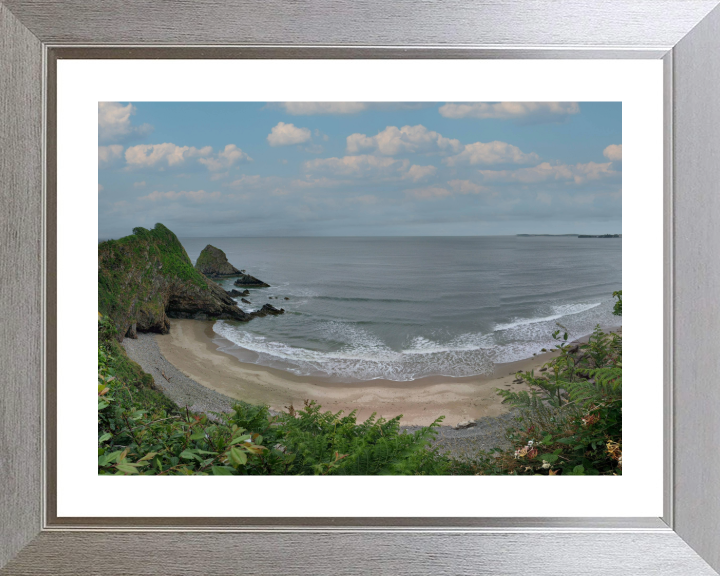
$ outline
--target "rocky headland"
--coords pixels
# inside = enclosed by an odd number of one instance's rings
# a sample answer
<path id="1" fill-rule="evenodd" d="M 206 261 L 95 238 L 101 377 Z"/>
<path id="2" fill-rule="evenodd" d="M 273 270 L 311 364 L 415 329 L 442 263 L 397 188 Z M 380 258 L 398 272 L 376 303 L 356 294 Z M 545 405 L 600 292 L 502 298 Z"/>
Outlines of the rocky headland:
<path id="1" fill-rule="evenodd" d="M 158 222 L 153 229 L 135 228 L 132 235 L 120 239 L 103 242 L 98 245 L 98 299 L 99 312 L 111 319 L 117 330 L 117 339 L 121 342 L 125 336 L 135 338 L 138 332 L 168 333 L 169 329 L 169 318 L 200 319 L 227 319 L 239 321 L 248 321 L 254 317 L 285 312 L 268 305 L 253 313 L 245 313 L 223 288 L 196 270 L 182 245 L 174 233 Z"/>

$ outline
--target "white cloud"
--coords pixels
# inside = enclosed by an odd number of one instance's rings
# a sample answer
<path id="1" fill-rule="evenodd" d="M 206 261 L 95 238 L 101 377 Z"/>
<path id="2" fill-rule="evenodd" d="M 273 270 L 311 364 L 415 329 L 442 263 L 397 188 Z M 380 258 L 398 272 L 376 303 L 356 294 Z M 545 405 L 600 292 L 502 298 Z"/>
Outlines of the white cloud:
<path id="1" fill-rule="evenodd" d="M 287 124 L 283 122 L 279 122 L 276 126 L 272 128 L 271 132 L 267 137 L 270 146 L 281 146 L 304 143 L 311 139 L 312 135 L 311 131 L 307 128 L 303 128 L 297 127 L 292 124 Z"/>
<path id="2" fill-rule="evenodd" d="M 375 136 L 369 137 L 364 134 L 355 133 L 347 137 L 347 152 L 351 154 L 357 153 L 364 149 L 376 150 L 379 154 L 392 155 L 403 153 L 446 152 L 458 152 L 462 147 L 459 140 L 446 138 L 434 131 L 429 130 L 421 125 L 399 127 L 389 126 Z"/>
<path id="3" fill-rule="evenodd" d="M 252 159 L 244 152 L 234 144 L 227 144 L 224 150 L 218 153 L 217 157 L 201 158 L 197 161 L 206 166 L 209 170 L 214 172 L 229 168 L 237 162 L 244 161 L 251 161 Z"/>
<path id="4" fill-rule="evenodd" d="M 347 199 L 347 203 L 352 204 L 358 204 L 369 205 L 374 204 L 378 202 L 378 198 L 373 195 L 362 195 L 364 196 L 351 197 Z"/>
<path id="5" fill-rule="evenodd" d="M 144 181 L 140 181 L 138 182 L 134 182 L 133 186 L 136 188 L 140 188 L 146 186 L 146 182 Z"/>
<path id="6" fill-rule="evenodd" d="M 579 104 L 574 102 L 500 102 L 498 103 L 449 103 L 439 107 L 439 113 L 446 118 L 458 119 L 465 118 L 488 119 L 511 119 L 529 121 L 559 121 L 564 119 L 569 115 L 577 114 L 580 110 Z"/>
<path id="7" fill-rule="evenodd" d="M 285 111 L 292 115 L 308 115 L 331 114 L 335 115 L 342 114 L 353 114 L 361 112 L 368 108 L 368 103 L 350 102 L 286 102 L 281 104 Z"/>
<path id="8" fill-rule="evenodd" d="M 437 172 L 437 167 L 430 165 L 425 166 L 417 165 L 412 165 L 408 170 L 402 177 L 405 179 L 412 179 L 415 183 L 426 179 L 432 176 Z"/>
<path id="9" fill-rule="evenodd" d="M 350 182 L 346 180 L 331 179 L 324 177 L 312 179 L 308 175 L 305 180 L 298 179 L 292 181 L 292 185 L 301 188 L 331 188 L 347 184 Z"/>
<path id="10" fill-rule="evenodd" d="M 140 198 L 140 200 L 146 200 L 155 202 L 162 200 L 178 200 L 183 198 L 191 200 L 195 202 L 203 202 L 208 200 L 220 198 L 222 194 L 218 191 L 209 193 L 203 190 L 199 190 L 197 191 L 184 191 L 176 192 L 172 191 L 164 192 L 155 191 L 146 196 Z"/>
<path id="11" fill-rule="evenodd" d="M 258 175 L 248 175 L 244 174 L 239 178 L 229 183 L 223 185 L 237 190 L 260 189 L 268 190 L 272 187 L 277 187 L 284 184 L 285 180 L 279 177 L 273 176 L 265 177 Z"/>
<path id="12" fill-rule="evenodd" d="M 123 145 L 115 144 L 116 145 L 102 146 L 98 146 L 98 163 L 100 168 L 109 166 L 122 157 L 122 153 L 124 149 Z"/>
<path id="13" fill-rule="evenodd" d="M 323 146 L 319 144 L 312 144 L 312 143 L 302 148 L 303 151 L 308 153 L 315 154 L 321 154 L 324 150 Z"/>
<path id="14" fill-rule="evenodd" d="M 485 187 L 472 182 L 468 180 L 452 180 L 447 183 L 452 189 L 455 193 L 464 194 L 462 195 L 471 194 L 478 194 L 488 192 L 488 189 Z"/>
<path id="15" fill-rule="evenodd" d="M 488 193 L 488 188 L 476 184 L 468 180 L 450 180 L 445 187 L 437 186 L 432 186 L 405 190 L 405 195 L 410 198 L 421 200 L 430 200 L 452 196 L 459 194 L 462 195 Z"/>
<path id="16" fill-rule="evenodd" d="M 141 168 L 157 168 L 161 170 L 184 165 L 190 161 L 197 161 L 213 172 L 218 172 L 226 169 L 241 161 L 253 161 L 250 157 L 234 144 L 229 144 L 221 151 L 214 155 L 211 145 L 200 148 L 181 146 L 171 143 L 140 145 L 128 147 L 125 153 L 125 158 L 128 169 Z"/>
<path id="17" fill-rule="evenodd" d="M 98 105 L 98 136 L 101 141 L 110 141 L 122 139 L 133 135 L 142 136 L 148 134 L 154 129 L 150 124 L 144 124 L 140 126 L 133 126 L 131 122 L 131 116 L 136 113 L 136 108 L 129 102 L 125 107 L 116 102 L 100 102 Z"/>
<path id="18" fill-rule="evenodd" d="M 307 172 L 321 171 L 328 172 L 336 175 L 359 176 L 377 175 L 382 176 L 400 176 L 409 169 L 411 163 L 407 160 L 399 160 L 387 157 L 380 157 L 368 155 L 359 155 L 340 158 L 335 157 L 308 161 L 303 164 Z"/>
<path id="19" fill-rule="evenodd" d="M 618 175 L 619 173 L 612 168 L 612 162 L 602 163 L 589 162 L 585 164 L 579 163 L 574 165 L 558 164 L 552 164 L 545 162 L 534 167 L 524 168 L 516 170 L 504 170 L 500 171 L 486 170 L 479 170 L 480 174 L 488 181 L 518 182 L 528 184 L 551 180 L 562 181 L 572 181 L 577 184 L 581 184 L 587 181 Z"/>
<path id="20" fill-rule="evenodd" d="M 172 143 L 165 143 L 161 144 L 139 145 L 128 148 L 125 153 L 125 157 L 128 167 L 148 168 L 157 166 L 166 167 L 170 167 L 182 165 L 190 158 L 196 158 L 209 157 L 212 153 L 212 147 L 208 146 L 198 149 L 194 147 L 182 146 L 178 146 Z"/>
<path id="21" fill-rule="evenodd" d="M 604 149 L 603 154 L 606 158 L 612 161 L 622 161 L 622 145 L 617 145 L 613 144 L 608 146 Z"/>
<path id="22" fill-rule="evenodd" d="M 486 143 L 478 142 L 466 145 L 461 153 L 444 159 L 443 161 L 446 165 L 451 166 L 466 164 L 474 165 L 479 164 L 513 163 L 520 164 L 525 164 L 535 162 L 539 160 L 539 156 L 535 153 L 524 153 L 518 147 L 505 142 L 497 141 Z"/>
<path id="23" fill-rule="evenodd" d="M 541 203 L 549 205 L 552 203 L 552 199 L 551 195 L 545 192 L 539 192 L 536 197 L 536 200 Z"/>
<path id="24" fill-rule="evenodd" d="M 438 187 L 427 187 L 423 188 L 418 188 L 405 190 L 406 196 L 413 198 L 422 200 L 442 198 L 443 197 L 451 196 L 452 192 L 446 188 Z"/>

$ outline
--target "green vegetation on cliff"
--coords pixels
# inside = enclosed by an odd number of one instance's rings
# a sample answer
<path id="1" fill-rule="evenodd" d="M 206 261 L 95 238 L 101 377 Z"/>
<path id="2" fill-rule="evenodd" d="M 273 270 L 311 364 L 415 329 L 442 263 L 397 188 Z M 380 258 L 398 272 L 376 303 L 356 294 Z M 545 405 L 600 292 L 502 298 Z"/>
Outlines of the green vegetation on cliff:
<path id="1" fill-rule="evenodd" d="M 250 319 L 219 286 L 206 278 L 194 268 L 185 250 L 174 233 L 158 222 L 153 229 L 135 228 L 132 235 L 120 239 L 103 242 L 98 245 L 98 306 L 101 313 L 110 318 L 115 325 L 120 340 L 127 335 L 133 336 L 136 330 L 166 333 L 169 325 L 166 317 L 199 318 L 228 318 L 238 320 Z"/>

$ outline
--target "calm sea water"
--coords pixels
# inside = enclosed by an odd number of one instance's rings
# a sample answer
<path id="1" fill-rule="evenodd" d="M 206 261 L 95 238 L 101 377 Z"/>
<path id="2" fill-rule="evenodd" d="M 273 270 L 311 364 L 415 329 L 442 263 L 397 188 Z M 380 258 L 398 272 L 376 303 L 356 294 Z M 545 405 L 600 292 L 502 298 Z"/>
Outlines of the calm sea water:
<path id="1" fill-rule="evenodd" d="M 493 364 L 526 358 L 553 343 L 551 335 L 558 322 L 569 331 L 571 339 L 589 334 L 598 323 L 604 327 L 620 325 L 620 319 L 612 315 L 612 292 L 621 288 L 621 239 L 493 237 L 334 238 L 197 238 L 181 240 L 193 262 L 207 243 L 223 249 L 231 263 L 270 284 L 271 288 L 251 290 L 251 306 L 240 302 L 240 307 L 250 312 L 269 302 L 287 311 L 281 316 L 255 319 L 248 323 L 218 321 L 214 328 L 224 349 L 247 361 L 304 375 L 328 376 L 345 381 L 382 378 L 404 382 L 428 375 L 463 376 L 492 373 Z M 232 279 L 219 281 L 227 289 L 232 288 Z"/>

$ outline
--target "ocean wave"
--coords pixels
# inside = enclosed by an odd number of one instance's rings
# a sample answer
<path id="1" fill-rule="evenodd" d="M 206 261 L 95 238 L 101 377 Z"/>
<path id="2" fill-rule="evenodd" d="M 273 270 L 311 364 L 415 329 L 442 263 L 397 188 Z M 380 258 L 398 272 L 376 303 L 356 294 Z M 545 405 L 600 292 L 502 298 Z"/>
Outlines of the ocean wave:
<path id="1" fill-rule="evenodd" d="M 321 351 L 287 345 L 250 332 L 219 320 L 214 326 L 214 331 L 224 339 L 241 348 L 255 352 L 258 356 L 257 364 L 283 368 L 297 374 L 310 375 L 318 373 L 353 380 L 385 379 L 399 381 L 407 381 L 430 375 L 437 375 L 457 377 L 491 373 L 493 364 L 491 350 L 478 346 L 472 347 L 462 343 L 459 347 L 450 343 L 445 345 L 423 338 L 415 338 L 408 350 L 394 351 L 374 335 L 355 326 L 334 321 L 328 328 L 328 333 L 349 341 L 337 351 Z M 229 346 L 225 351 L 232 351 Z"/>
<path id="2" fill-rule="evenodd" d="M 600 302 L 597 303 L 593 303 L 573 304 L 554 306 L 552 314 L 548 316 L 532 318 L 518 318 L 507 324 L 497 324 L 493 330 L 498 331 L 512 329 L 521 326 L 555 320 L 587 311 L 600 306 Z"/>
<path id="3" fill-rule="evenodd" d="M 283 337 L 258 334 L 249 326 L 220 321 L 215 323 L 214 332 L 222 338 L 216 341 L 223 351 L 230 352 L 239 348 L 253 352 L 258 356 L 251 361 L 258 364 L 282 369 L 300 375 L 330 376 L 346 381 L 384 379 L 398 381 L 408 381 L 427 376 L 459 377 L 492 374 L 495 364 L 512 362 L 532 357 L 543 348 L 552 349 L 556 343 L 551 336 L 551 321 L 564 317 L 572 339 L 590 333 L 595 325 L 612 312 L 609 304 L 599 309 L 600 303 L 582 303 L 558 305 L 549 309 L 550 314 L 533 318 L 519 318 L 511 323 L 496 325 L 494 330 L 486 332 L 468 332 L 455 336 L 437 333 L 412 337 L 404 346 L 393 349 L 365 323 L 330 320 L 326 321 L 312 320 L 303 337 L 306 343 L 313 342 L 320 347 L 327 346 L 332 350 L 319 350 L 280 342 Z"/>

